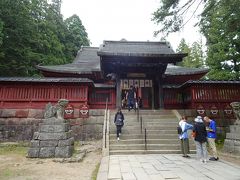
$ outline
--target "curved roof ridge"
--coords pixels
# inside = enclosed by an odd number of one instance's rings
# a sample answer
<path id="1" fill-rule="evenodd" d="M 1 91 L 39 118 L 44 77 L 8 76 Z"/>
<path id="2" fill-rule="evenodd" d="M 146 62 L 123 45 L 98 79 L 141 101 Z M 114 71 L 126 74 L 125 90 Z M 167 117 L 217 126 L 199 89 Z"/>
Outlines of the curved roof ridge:
<path id="1" fill-rule="evenodd" d="M 129 44 L 150 44 L 148 43 L 157 44 L 165 44 L 163 45 L 167 44 L 165 45 L 171 44 L 167 41 L 133 41 L 123 40 L 125 41 L 121 40 L 120 41 L 114 40 L 105 40 L 104 39 L 103 44 L 110 43 L 114 43 Z"/>
<path id="2" fill-rule="evenodd" d="M 201 74 L 205 73 L 205 74 L 209 72 L 209 69 L 207 68 L 195 68 L 187 67 L 179 66 L 171 64 L 168 64 L 167 68 L 165 72 L 165 75 L 186 75 L 197 74 Z"/>

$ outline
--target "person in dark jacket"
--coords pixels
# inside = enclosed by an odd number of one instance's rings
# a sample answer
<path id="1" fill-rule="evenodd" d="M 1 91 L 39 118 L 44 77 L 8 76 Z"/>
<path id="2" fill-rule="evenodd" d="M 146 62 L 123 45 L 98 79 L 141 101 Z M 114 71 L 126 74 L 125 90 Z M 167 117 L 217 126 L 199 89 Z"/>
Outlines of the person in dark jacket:
<path id="1" fill-rule="evenodd" d="M 118 110 L 116 114 L 115 113 L 114 124 L 115 122 L 117 133 L 116 131 L 117 135 L 117 140 L 120 140 L 119 135 L 121 135 L 121 130 L 124 124 L 124 116 L 121 110 L 121 108 L 118 108 Z"/>
<path id="2" fill-rule="evenodd" d="M 197 153 L 198 160 L 199 158 L 201 162 L 206 163 L 207 161 L 207 149 L 206 145 L 207 139 L 207 133 L 205 124 L 204 124 L 201 116 L 197 116 L 197 118 L 195 118 L 195 123 L 193 128 L 193 132 L 197 133 L 196 134 L 194 139 L 195 141 Z"/>
<path id="3" fill-rule="evenodd" d="M 130 86 L 130 88 L 127 93 L 126 96 L 127 97 L 128 111 L 131 111 L 129 110 L 134 109 L 136 111 L 135 101 L 136 97 L 136 95 L 135 88 L 132 86 Z"/>

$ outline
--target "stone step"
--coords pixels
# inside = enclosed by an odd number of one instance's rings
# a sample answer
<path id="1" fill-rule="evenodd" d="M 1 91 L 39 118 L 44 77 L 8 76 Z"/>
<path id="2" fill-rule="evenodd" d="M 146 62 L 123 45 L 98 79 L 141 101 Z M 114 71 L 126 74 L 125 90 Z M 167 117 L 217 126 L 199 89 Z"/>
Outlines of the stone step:
<path id="1" fill-rule="evenodd" d="M 113 150 L 108 152 L 110 153 L 108 154 L 113 155 L 117 155 L 132 154 L 181 154 L 181 150 Z M 194 150 L 190 150 L 190 154 L 196 154 L 196 151 Z"/>
<path id="2" fill-rule="evenodd" d="M 160 119 L 161 118 L 157 119 L 158 118 L 154 119 L 146 118 L 144 119 L 143 117 L 142 122 L 156 123 L 159 122 L 159 123 L 164 122 L 173 122 L 177 123 L 180 122 L 176 119 L 169 118 L 169 119 L 166 118 L 162 119 L 164 118 Z M 141 119 L 138 120 L 137 118 L 131 118 L 123 117 L 126 119 L 123 121 L 128 122 L 135 122 L 133 123 L 141 122 Z M 110 123 L 113 123 L 114 122 L 114 118 L 112 118 L 111 120 L 110 118 Z"/>
<path id="3" fill-rule="evenodd" d="M 116 134 L 116 127 L 113 121 L 115 116 L 115 112 L 111 112 L 110 123 L 110 132 L 109 136 L 110 150 L 110 154 L 154 154 L 181 153 L 181 147 L 177 132 L 177 126 L 179 121 L 176 117 L 171 110 L 141 110 L 139 116 L 143 121 L 142 133 L 140 127 L 141 129 L 140 119 L 137 119 L 137 114 L 133 111 L 128 112 L 127 110 L 123 111 L 125 119 L 124 125 L 122 129 L 122 133 L 119 141 L 117 141 Z M 146 127 L 147 133 L 147 150 L 145 150 L 145 146 L 144 133 Z M 194 140 L 190 140 L 190 145 L 191 149 L 195 149 L 195 145 L 193 141 Z"/>
<path id="4" fill-rule="evenodd" d="M 178 135 L 176 134 L 161 134 L 163 135 L 155 134 L 148 134 L 147 137 L 147 139 L 167 139 L 171 140 L 172 139 L 178 139 Z M 123 134 L 121 135 L 121 139 L 125 140 L 130 139 L 143 139 L 144 137 L 144 133 L 142 134 Z M 116 139 L 116 134 L 110 134 L 110 140 L 115 139 Z"/>
<path id="5" fill-rule="evenodd" d="M 172 144 L 173 143 L 163 144 L 149 144 L 147 140 L 147 149 L 150 150 L 178 150 L 180 149 L 181 151 L 181 147 L 180 143 Z M 141 144 L 111 144 L 110 149 L 111 150 L 144 150 L 145 148 L 145 143 Z M 195 145 L 191 144 L 190 145 L 190 149 L 194 149 L 195 147 Z M 121 141 L 120 139 L 119 141 Z"/>
<path id="6" fill-rule="evenodd" d="M 165 127 L 166 128 L 162 127 L 162 128 L 153 127 L 150 129 L 151 128 L 147 129 L 146 128 L 147 132 L 147 135 L 154 134 L 173 134 L 177 135 L 177 130 L 176 132 L 175 128 Z M 132 129 L 128 129 L 122 128 L 122 134 L 136 134 L 140 133 L 144 134 L 145 130 L 145 129 L 142 129 L 142 132 L 140 128 Z M 110 134 L 112 134 L 116 133 L 116 128 L 110 129 Z"/>
<path id="7" fill-rule="evenodd" d="M 140 114 L 139 116 L 139 118 L 142 117 L 144 119 L 148 118 L 151 119 L 175 119 L 177 120 L 176 116 L 172 115 L 144 115 Z M 130 114 L 132 115 L 124 114 L 123 114 L 126 120 L 127 118 L 132 119 L 137 119 L 138 117 L 136 114 Z M 110 115 L 110 119 L 113 119 L 115 116 L 115 114 L 111 114 L 113 115 Z"/>
<path id="8" fill-rule="evenodd" d="M 177 124 L 175 123 L 156 123 L 152 124 L 148 123 L 144 123 L 142 126 L 143 128 L 150 129 L 157 129 L 155 130 L 159 129 L 160 130 L 164 128 L 165 130 L 165 127 L 167 131 L 167 129 L 172 130 L 170 129 L 174 130 L 177 130 Z M 133 125 L 135 124 L 133 124 L 129 125 L 124 123 L 124 124 L 123 128 L 128 129 L 140 129 L 141 125 L 140 123 L 138 124 Z M 115 124 L 111 124 L 110 127 L 110 129 L 114 129 L 116 128 Z"/>
<path id="9" fill-rule="evenodd" d="M 120 144 L 124 145 L 129 144 L 143 144 L 145 143 L 144 139 L 122 139 L 120 136 L 121 140 L 119 141 L 117 141 L 116 138 L 110 140 L 110 144 L 112 145 L 116 144 Z M 180 140 L 178 139 L 162 139 L 164 138 L 160 139 L 160 138 L 158 139 L 147 139 L 147 143 L 152 144 L 169 144 L 167 143 L 176 144 L 180 144 Z M 194 141 L 191 139 L 189 139 L 189 144 L 194 144 Z"/>
<path id="10" fill-rule="evenodd" d="M 155 130 L 148 129 L 147 131 L 147 135 L 151 135 L 158 134 L 160 135 L 169 134 L 177 135 L 177 131 L 175 130 L 164 130 L 164 128 L 160 130 L 157 130 L 153 129 Z M 122 129 L 122 135 L 133 134 L 143 134 L 145 133 L 143 128 L 142 132 L 141 129 Z M 110 134 L 116 134 L 116 129 L 112 129 L 111 131 L 110 129 Z"/>
<path id="11" fill-rule="evenodd" d="M 175 128 L 170 128 L 168 127 L 166 131 L 166 128 L 160 127 L 149 127 L 147 130 L 147 134 L 161 134 L 159 135 L 166 134 L 177 134 L 176 128 L 174 127 Z M 141 131 L 140 127 L 138 128 L 124 128 L 123 126 L 122 130 L 122 134 L 136 134 L 141 133 Z M 115 134 L 116 132 L 116 127 L 114 127 L 110 129 L 110 134 Z M 144 133 L 144 131 L 146 130 L 142 129 L 142 133 Z"/>
<path id="12" fill-rule="evenodd" d="M 155 145 L 147 144 L 147 150 L 181 150 L 181 146 L 179 145 L 165 145 L 163 144 L 159 145 Z M 113 145 L 110 147 L 110 151 L 113 150 L 144 150 L 145 148 L 145 144 L 137 144 L 139 145 L 134 145 L 128 146 L 130 145 L 126 146 L 127 145 L 118 146 Z M 194 146 L 190 146 L 190 149 L 194 149 Z"/>
<path id="13" fill-rule="evenodd" d="M 145 126 L 159 126 L 157 125 L 161 126 L 164 125 L 177 126 L 178 124 L 178 122 L 176 121 L 143 121 L 142 125 L 143 124 Z M 140 127 L 141 122 L 139 121 L 131 121 L 125 120 L 124 123 L 126 126 L 134 126 L 139 125 Z M 111 123 L 110 121 L 110 126 L 113 125 L 115 125 L 113 120 Z"/>
<path id="14" fill-rule="evenodd" d="M 172 110 L 141 110 L 140 108 L 139 113 L 142 114 L 150 115 L 153 114 L 162 114 L 160 115 L 168 114 L 166 115 L 170 114 L 173 114 Z M 131 109 L 129 112 L 127 109 L 122 109 L 122 113 L 134 114 L 138 112 Z M 111 110 L 111 113 L 115 114 L 117 111 L 115 110 Z"/>

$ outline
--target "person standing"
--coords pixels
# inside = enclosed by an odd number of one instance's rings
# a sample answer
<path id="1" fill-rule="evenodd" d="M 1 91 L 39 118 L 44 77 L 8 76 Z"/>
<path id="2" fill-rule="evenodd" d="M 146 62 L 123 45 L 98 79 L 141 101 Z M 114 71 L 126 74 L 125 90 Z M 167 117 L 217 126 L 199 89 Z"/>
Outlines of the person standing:
<path id="1" fill-rule="evenodd" d="M 194 141 L 195 140 L 197 154 L 198 160 L 199 158 L 201 162 L 206 163 L 207 161 L 207 149 L 206 145 L 207 139 L 207 133 L 205 124 L 204 124 L 201 116 L 197 116 L 197 118 L 195 118 L 195 123 L 193 128 L 193 132 L 195 133 Z"/>
<path id="2" fill-rule="evenodd" d="M 142 102 L 142 101 L 141 97 L 138 97 L 137 100 L 138 104 L 138 108 L 141 109 L 143 107 Z"/>
<path id="3" fill-rule="evenodd" d="M 118 140 L 120 140 L 119 135 L 121 135 L 121 130 L 124 124 L 124 116 L 121 110 L 121 108 L 118 108 L 118 110 L 116 114 L 115 115 L 114 122 L 116 126 L 117 141 Z"/>
<path id="4" fill-rule="evenodd" d="M 205 116 L 204 119 L 205 122 L 209 124 L 208 125 L 206 128 L 207 132 L 207 139 L 209 146 L 210 150 L 211 149 L 213 157 L 212 157 L 208 160 L 215 161 L 219 160 L 217 152 L 215 143 L 216 135 L 216 125 L 215 121 L 211 119 L 207 116 Z"/>
<path id="5" fill-rule="evenodd" d="M 134 108 L 135 111 L 136 109 L 135 103 L 136 95 L 135 88 L 132 86 L 130 86 L 130 88 L 127 93 L 126 98 L 127 96 L 128 110 L 129 111 L 131 111 L 129 110 Z"/>
<path id="6" fill-rule="evenodd" d="M 179 133 L 179 137 L 181 144 L 181 148 L 183 156 L 183 157 L 187 157 L 187 158 L 191 156 L 188 155 L 189 151 L 189 142 L 188 133 L 187 131 L 191 129 L 193 129 L 193 125 L 192 125 L 188 123 L 187 122 L 187 118 L 184 116 L 182 116 L 181 121 L 180 119 L 179 126 L 180 126 L 182 131 L 180 135 Z"/>

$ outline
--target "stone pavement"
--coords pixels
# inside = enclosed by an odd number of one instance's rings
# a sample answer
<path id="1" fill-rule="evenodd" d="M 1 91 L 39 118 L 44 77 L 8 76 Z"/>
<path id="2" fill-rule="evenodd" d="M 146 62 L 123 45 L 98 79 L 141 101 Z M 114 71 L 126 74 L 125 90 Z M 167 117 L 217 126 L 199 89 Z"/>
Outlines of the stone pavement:
<path id="1" fill-rule="evenodd" d="M 147 155 L 113 155 L 107 156 L 103 158 L 99 170 L 97 180 L 162 180 L 166 179 L 177 180 L 240 180 L 240 166 L 235 165 L 222 160 L 214 162 L 209 160 L 207 163 L 203 163 L 196 159 L 196 155 L 191 155 L 191 158 L 184 158 L 179 154 L 149 154 Z"/>

